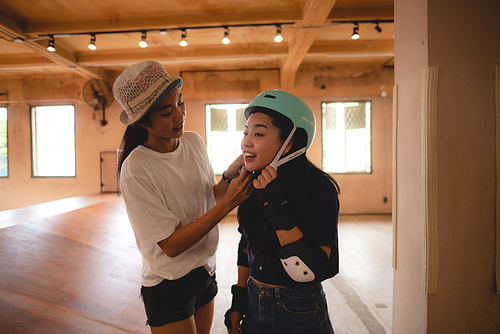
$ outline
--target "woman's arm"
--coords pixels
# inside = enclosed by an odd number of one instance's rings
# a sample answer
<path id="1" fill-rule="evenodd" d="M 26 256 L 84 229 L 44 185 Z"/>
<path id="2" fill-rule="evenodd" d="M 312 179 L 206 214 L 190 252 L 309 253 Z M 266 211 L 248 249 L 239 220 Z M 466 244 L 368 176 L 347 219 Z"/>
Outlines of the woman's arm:
<path id="1" fill-rule="evenodd" d="M 225 324 L 228 329 L 228 334 L 239 334 L 241 330 L 241 321 L 246 311 L 247 296 L 246 293 L 247 285 L 247 281 L 249 277 L 249 268 L 242 266 L 238 266 L 238 283 L 232 287 L 232 293 L 233 295 L 231 308 L 225 313 Z"/>
<path id="2" fill-rule="evenodd" d="M 222 199 L 226 192 L 229 187 L 229 184 L 223 180 L 221 179 L 213 188 L 216 202 L 218 202 Z"/>
<path id="3" fill-rule="evenodd" d="M 292 243 L 302 238 L 303 234 L 301 230 L 296 226 L 290 230 L 280 230 L 276 231 L 276 234 L 278 238 L 281 245 L 282 246 Z M 320 246 L 321 249 L 326 253 L 327 257 L 329 257 L 331 252 L 331 247 L 329 246 Z"/>
<path id="4" fill-rule="evenodd" d="M 240 155 L 228 168 L 223 174 L 229 181 L 229 182 L 240 174 L 241 169 L 244 164 L 244 160 L 243 155 Z M 229 183 L 221 178 L 221 180 L 214 186 L 214 190 L 215 198 L 217 202 L 222 199 L 226 192 L 229 187 Z"/>
<path id="5" fill-rule="evenodd" d="M 237 286 L 243 287 L 246 288 L 248 279 L 250 276 L 249 271 L 249 267 L 239 266 L 236 268 L 238 269 L 238 273 Z"/>
<path id="6" fill-rule="evenodd" d="M 159 242 L 158 245 L 167 256 L 171 257 L 175 257 L 181 254 L 199 241 L 207 234 L 230 212 L 237 206 L 249 197 L 252 190 L 252 177 L 249 172 L 245 171 L 232 181 L 225 194 L 217 204 L 203 216 L 183 227 L 174 231 L 169 237 Z"/>
<path id="7" fill-rule="evenodd" d="M 282 247 L 297 241 L 303 237 L 303 232 L 296 226 L 292 226 L 294 227 L 288 230 L 284 229 L 278 229 L 275 231 L 280 243 Z M 262 173 L 254 182 L 254 187 L 257 189 L 265 189 L 266 186 L 277 177 L 277 172 L 272 167 L 268 166 L 262 171 Z M 330 246 L 321 246 L 321 249 L 326 253 L 328 257 L 330 256 L 331 248 Z M 289 217 L 285 217 L 286 220 Z"/>
<path id="8" fill-rule="evenodd" d="M 232 298 L 231 307 L 226 312 L 224 316 L 224 322 L 227 328 L 229 334 L 239 334 L 241 325 L 240 324 L 244 314 L 246 313 L 247 297 L 247 282 L 250 276 L 249 271 L 246 245 L 246 241 L 244 237 L 242 237 L 238 247 L 238 268 L 237 266 L 238 273 L 237 284 L 231 288 Z"/>
<path id="9" fill-rule="evenodd" d="M 294 212 L 293 206 L 287 201 L 285 193 L 279 182 L 275 181 L 277 174 L 273 168 L 268 166 L 254 182 L 258 202 L 273 229 L 278 237 L 281 247 L 277 250 L 282 264 L 289 277 L 296 282 L 311 282 L 316 280 L 320 280 L 328 266 L 328 258 L 332 249 L 328 246 L 319 247 L 305 240 L 302 232 L 298 226 L 298 218 Z"/>

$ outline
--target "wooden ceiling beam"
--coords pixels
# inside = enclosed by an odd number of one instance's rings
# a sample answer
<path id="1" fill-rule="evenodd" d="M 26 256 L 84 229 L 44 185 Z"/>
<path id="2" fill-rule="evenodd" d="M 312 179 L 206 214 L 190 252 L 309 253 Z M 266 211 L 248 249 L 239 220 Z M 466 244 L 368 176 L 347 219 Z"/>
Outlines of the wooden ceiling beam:
<path id="1" fill-rule="evenodd" d="M 264 12 L 260 11 L 240 13 L 232 13 L 220 15 L 177 15 L 169 17 L 143 17 L 131 19 L 119 19 L 111 17 L 109 20 L 89 21 L 37 22 L 31 22 L 26 24 L 25 33 L 30 36 L 35 36 L 49 34 L 80 33 L 99 32 L 109 32 L 137 30 L 173 29 L 191 27 L 204 27 L 234 25 L 269 24 L 288 22 L 295 22 L 301 20 L 301 14 L 300 10 L 286 10 L 282 11 L 274 11 Z"/>
<path id="2" fill-rule="evenodd" d="M 108 66 L 130 64 L 144 60 L 153 59 L 166 63 L 191 62 L 200 62 L 223 60 L 239 60 L 256 61 L 263 60 L 274 61 L 288 57 L 288 49 L 285 45 L 278 47 L 274 44 L 244 45 L 236 49 L 226 49 L 194 46 L 188 49 L 161 48 L 152 48 L 146 54 L 140 50 L 115 50 L 107 52 L 95 53 L 91 51 L 80 52 L 74 54 L 75 69 L 82 68 L 96 75 L 102 74 L 95 69 L 104 66 Z M 355 54 L 360 56 L 381 55 L 389 55 L 394 52 L 394 41 L 390 40 L 371 40 L 314 42 L 308 50 L 307 56 L 328 55 L 333 57 L 342 56 L 350 57 Z M 23 67 L 44 67 L 57 66 L 53 61 L 34 53 L 33 56 L 19 57 L 0 56 L 0 68 L 5 69 Z M 57 52 L 62 52 L 60 45 Z M 69 67 L 68 63 L 61 66 Z"/>
<path id="3" fill-rule="evenodd" d="M 56 52 L 51 52 L 46 49 L 45 42 L 37 41 L 26 41 L 23 43 L 29 46 L 38 53 L 47 58 L 51 60 L 55 63 L 62 67 L 65 67 L 73 70 L 79 75 L 89 79 L 93 78 L 100 79 L 104 79 L 96 69 L 90 69 L 79 66 L 74 55 L 72 50 L 68 50 L 59 45 L 56 44 Z"/>
<path id="4" fill-rule="evenodd" d="M 280 79 L 282 89 L 288 89 L 293 87 L 295 83 L 295 77 L 302 61 L 316 38 L 318 31 L 314 28 L 322 26 L 333 8 L 337 0 L 306 0 L 304 7 L 302 20 L 300 26 L 293 30 L 290 35 L 289 50 L 288 56 L 281 66 Z"/>
<path id="5" fill-rule="evenodd" d="M 326 54 L 337 55 L 358 53 L 362 55 L 364 54 L 379 53 L 394 53 L 394 39 L 386 39 L 384 40 L 340 40 L 325 42 L 319 42 L 313 43 L 308 52 L 308 54 Z"/>
<path id="6" fill-rule="evenodd" d="M 377 20 L 394 20 L 394 5 L 387 4 L 387 5 L 372 6 L 362 5 L 345 7 L 347 6 L 336 6 L 334 10 L 330 14 L 328 17 L 328 20 L 336 21 Z"/>
<path id="7" fill-rule="evenodd" d="M 105 65 L 128 63 L 150 59 L 154 59 L 158 61 L 177 61 L 184 60 L 188 61 L 199 60 L 208 60 L 225 59 L 229 58 L 234 59 L 242 58 L 251 59 L 251 58 L 260 59 L 271 56 L 286 57 L 288 50 L 286 46 L 277 46 L 274 44 L 260 44 L 254 45 L 240 46 L 236 48 L 204 47 L 193 46 L 185 49 L 179 48 L 153 48 L 149 49 L 147 53 L 142 52 L 142 50 L 115 50 L 108 52 L 95 53 L 91 52 L 82 52 L 77 54 L 78 64 L 87 66 L 94 65 L 100 66 Z"/>
<path id="8" fill-rule="evenodd" d="M 261 44 L 256 46 L 239 47 L 238 49 L 227 49 L 204 47 L 192 47 L 188 49 L 175 49 L 153 48 L 146 54 L 138 50 L 115 50 L 111 52 L 94 53 L 90 51 L 83 52 L 76 55 L 80 66 L 108 66 L 130 64 L 149 59 L 153 59 L 163 62 L 200 62 L 222 60 L 268 60 L 285 59 L 288 57 L 287 46 L 275 47 L 277 45 Z M 348 57 L 354 54 L 359 54 L 359 56 L 380 55 L 389 55 L 394 53 L 394 42 L 391 38 L 390 40 L 369 40 L 317 42 L 313 43 L 309 49 L 307 55 L 313 56 L 318 55 L 344 56 Z"/>
<path id="9" fill-rule="evenodd" d="M 59 45 L 56 52 L 51 52 L 46 49 L 45 41 L 34 40 L 30 40 L 24 32 L 23 30 L 23 26 L 12 17 L 0 10 L 0 29 L 13 40 L 17 40 L 19 44 L 30 50 L 35 52 L 39 57 L 35 57 L 30 61 L 24 60 L 24 64 L 30 67 L 39 66 L 50 66 L 51 64 L 69 68 L 75 70 L 76 73 L 87 78 L 102 78 L 99 72 L 93 69 L 82 68 L 77 63 L 72 51 L 66 49 Z M 16 64 L 11 64 L 10 67 L 19 67 L 23 61 L 21 60 Z M 2 61 L 2 68 L 8 68 L 9 64 Z M 46 60 L 40 63 L 40 57 L 44 58 Z M 41 64 L 42 65 L 35 65 L 34 63 Z"/>
<path id="10" fill-rule="evenodd" d="M 8 35 L 17 36 L 25 38 L 22 25 L 14 18 L 9 15 L 0 9 L 0 28 L 5 31 Z"/>
<path id="11" fill-rule="evenodd" d="M 58 66 L 53 62 L 44 57 L 40 56 L 34 53 L 33 56 L 27 57 L 26 56 L 22 57 L 14 56 L 4 55 L 0 57 L 0 68 L 3 69 L 31 68 L 50 67 Z"/>

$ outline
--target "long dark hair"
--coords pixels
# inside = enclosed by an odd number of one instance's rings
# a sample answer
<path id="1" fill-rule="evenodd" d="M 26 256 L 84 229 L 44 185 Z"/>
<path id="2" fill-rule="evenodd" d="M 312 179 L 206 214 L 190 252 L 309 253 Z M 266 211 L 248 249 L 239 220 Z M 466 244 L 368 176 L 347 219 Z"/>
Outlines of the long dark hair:
<path id="1" fill-rule="evenodd" d="M 314 207 L 315 193 L 315 189 L 313 189 L 314 181 L 321 178 L 325 178 L 333 184 L 337 192 L 340 193 L 340 189 L 338 184 L 334 178 L 317 167 L 303 154 L 298 157 L 287 162 L 279 167 L 278 174 L 279 183 L 283 188 L 289 202 L 293 207 L 299 222 L 307 221 L 310 214 L 310 208 Z M 276 238 L 274 231 L 267 226 L 265 216 L 258 206 L 255 190 L 250 197 L 239 206 L 237 215 L 240 225 L 244 228 L 248 242 L 254 253 L 256 253 L 268 247 L 274 247 L 273 243 L 275 242 Z M 259 107 L 252 110 L 250 114 L 255 113 L 262 113 L 270 117 L 272 122 L 279 130 L 279 135 L 280 139 L 285 141 L 293 127 L 293 122 L 285 116 L 270 109 Z M 307 145 L 307 134 L 305 130 L 298 127 L 293 136 L 293 145 L 288 154 L 291 154 Z M 304 233 L 307 229 L 307 226 L 299 226 Z M 256 178 L 260 173 L 254 173 Z"/>
<path id="2" fill-rule="evenodd" d="M 124 161 L 135 148 L 140 145 L 147 141 L 148 137 L 148 133 L 146 128 L 139 124 L 149 123 L 150 117 L 149 119 L 150 111 L 148 111 L 139 121 L 133 124 L 128 125 L 123 136 L 120 147 L 120 153 L 118 159 L 118 176 L 120 175 L 122 166 Z"/>

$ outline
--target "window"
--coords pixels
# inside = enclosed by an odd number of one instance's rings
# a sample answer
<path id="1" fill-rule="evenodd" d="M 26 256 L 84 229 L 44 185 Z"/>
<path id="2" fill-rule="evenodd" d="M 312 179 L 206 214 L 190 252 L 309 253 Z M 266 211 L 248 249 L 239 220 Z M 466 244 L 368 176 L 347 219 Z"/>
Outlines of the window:
<path id="1" fill-rule="evenodd" d="M 371 173 L 371 102 L 332 102 L 332 103 L 322 103 L 322 118 L 323 168 L 326 172 L 337 173 Z"/>
<path id="2" fill-rule="evenodd" d="M 63 105 L 59 106 L 42 106 L 32 107 L 31 111 L 32 133 L 32 172 L 34 177 L 61 177 L 76 176 L 75 119 L 75 108 L 71 105 Z"/>
<path id="3" fill-rule="evenodd" d="M 216 174 L 222 174 L 227 168 L 241 153 L 241 145 L 242 135 L 246 121 L 244 114 L 244 110 L 248 104 L 212 104 L 206 106 L 206 121 L 207 147 L 208 153 L 213 169 Z"/>
<path id="4" fill-rule="evenodd" d="M 8 177 L 8 144 L 7 139 L 7 108 L 3 107 L 0 107 L 0 177 Z"/>

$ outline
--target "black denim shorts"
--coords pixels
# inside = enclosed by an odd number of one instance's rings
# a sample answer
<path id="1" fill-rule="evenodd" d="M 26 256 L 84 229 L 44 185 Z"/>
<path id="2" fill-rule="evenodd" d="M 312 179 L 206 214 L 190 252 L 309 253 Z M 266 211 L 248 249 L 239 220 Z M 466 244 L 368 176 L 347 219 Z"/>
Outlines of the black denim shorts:
<path id="1" fill-rule="evenodd" d="M 147 324 L 152 327 L 159 327 L 170 323 L 184 320 L 189 318 L 194 315 L 196 310 L 207 304 L 216 297 L 218 289 L 215 274 L 211 277 L 203 266 L 195 269 L 185 276 L 176 280 L 169 280 L 165 279 L 157 285 L 152 287 L 141 287 L 141 294 L 145 307 L 147 318 Z"/>

